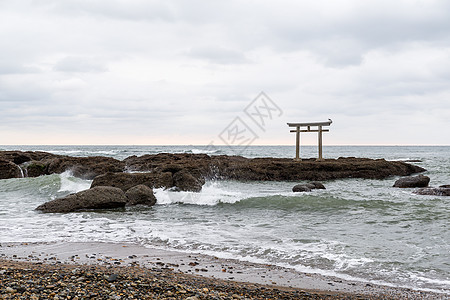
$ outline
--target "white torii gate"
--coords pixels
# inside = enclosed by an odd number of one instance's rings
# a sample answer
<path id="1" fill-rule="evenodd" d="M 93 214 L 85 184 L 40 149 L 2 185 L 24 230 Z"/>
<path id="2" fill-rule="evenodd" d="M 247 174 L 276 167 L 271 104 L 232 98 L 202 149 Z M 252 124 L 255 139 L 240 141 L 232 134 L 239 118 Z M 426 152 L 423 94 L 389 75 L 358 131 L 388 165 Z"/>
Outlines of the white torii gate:
<path id="1" fill-rule="evenodd" d="M 298 123 L 286 123 L 290 127 L 295 127 L 295 130 L 290 130 L 290 132 L 296 132 L 296 155 L 295 160 L 301 161 L 300 154 L 300 132 L 318 132 L 318 157 L 317 161 L 323 161 L 322 154 L 322 132 L 329 132 L 329 129 L 323 129 L 324 126 L 330 126 L 333 120 L 329 119 L 325 122 Z M 301 127 L 306 127 L 306 129 L 301 129 Z M 317 129 L 313 128 L 317 126 Z"/>

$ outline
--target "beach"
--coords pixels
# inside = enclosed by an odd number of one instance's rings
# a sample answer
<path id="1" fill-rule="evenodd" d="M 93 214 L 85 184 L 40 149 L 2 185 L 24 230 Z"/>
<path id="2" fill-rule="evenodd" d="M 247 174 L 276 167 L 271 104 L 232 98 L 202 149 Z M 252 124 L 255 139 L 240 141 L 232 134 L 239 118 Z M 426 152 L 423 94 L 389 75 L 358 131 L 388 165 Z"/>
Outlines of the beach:
<path id="1" fill-rule="evenodd" d="M 301 299 L 446 299 L 447 295 L 433 292 L 391 287 L 356 281 L 348 281 L 337 278 L 315 274 L 300 273 L 292 269 L 263 264 L 249 263 L 231 259 L 222 259 L 206 255 L 149 248 L 131 244 L 95 243 L 2 243 L 0 249 L 0 294 L 3 299 L 40 299 L 44 298 L 63 299 L 100 298 L 109 299 Z"/>

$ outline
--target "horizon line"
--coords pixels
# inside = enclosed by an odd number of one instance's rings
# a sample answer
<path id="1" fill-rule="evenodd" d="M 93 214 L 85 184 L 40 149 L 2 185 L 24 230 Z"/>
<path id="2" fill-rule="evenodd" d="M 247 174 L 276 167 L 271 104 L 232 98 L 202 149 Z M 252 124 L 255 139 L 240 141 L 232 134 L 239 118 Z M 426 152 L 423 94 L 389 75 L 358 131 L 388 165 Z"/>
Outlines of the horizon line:
<path id="1" fill-rule="evenodd" d="M 228 147 L 243 147 L 266 146 L 289 146 L 296 147 L 292 144 L 255 144 L 243 146 L 244 145 L 238 145 L 216 144 L 218 145 L 210 144 L 149 144 L 1 144 L 0 147 L 3 146 L 200 146 L 204 147 L 208 146 L 215 147 L 213 146 Z M 419 146 L 450 146 L 450 144 L 330 144 L 328 145 L 323 145 L 323 147 L 327 147 L 344 146 L 388 146 L 392 147 L 399 146 L 412 146 L 410 147 Z M 317 144 L 305 144 L 301 146 L 312 146 L 317 147 Z"/>

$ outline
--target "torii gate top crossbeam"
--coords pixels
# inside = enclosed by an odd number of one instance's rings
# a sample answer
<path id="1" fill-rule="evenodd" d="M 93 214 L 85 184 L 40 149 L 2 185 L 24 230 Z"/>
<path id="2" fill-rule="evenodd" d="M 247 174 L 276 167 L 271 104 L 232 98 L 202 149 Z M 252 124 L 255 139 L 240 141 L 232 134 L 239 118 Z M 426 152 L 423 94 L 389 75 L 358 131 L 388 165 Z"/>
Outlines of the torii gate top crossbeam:
<path id="1" fill-rule="evenodd" d="M 330 118 L 329 121 L 325 122 L 319 122 L 301 123 L 287 123 L 289 127 L 297 127 L 314 126 L 330 126 L 332 122 L 332 121 Z"/>

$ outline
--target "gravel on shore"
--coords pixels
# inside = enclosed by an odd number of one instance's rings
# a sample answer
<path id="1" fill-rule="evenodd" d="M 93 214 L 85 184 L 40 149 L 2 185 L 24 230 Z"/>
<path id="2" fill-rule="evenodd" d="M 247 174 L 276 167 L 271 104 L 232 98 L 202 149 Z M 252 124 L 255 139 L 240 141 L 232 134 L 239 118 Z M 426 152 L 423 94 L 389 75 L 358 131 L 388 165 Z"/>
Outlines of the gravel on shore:
<path id="1" fill-rule="evenodd" d="M 49 264 L 0 260 L 0 299 L 186 299 L 190 300 L 211 299 L 379 299 L 378 297 L 340 293 L 323 293 L 316 291 L 306 291 L 298 289 L 279 287 L 229 281 L 204 277 L 176 272 L 169 268 L 154 268 L 150 269 L 137 266 L 117 267 L 108 267 L 96 265 L 83 265 Z"/>
<path id="2" fill-rule="evenodd" d="M 437 292 L 379 285 L 353 281 L 344 281 L 338 278 L 296 272 L 290 269 L 201 255 L 143 247 L 131 244 L 94 243 L 20 243 L 0 244 L 0 299 L 186 299 L 190 300 L 221 299 L 450 299 L 447 291 Z"/>

